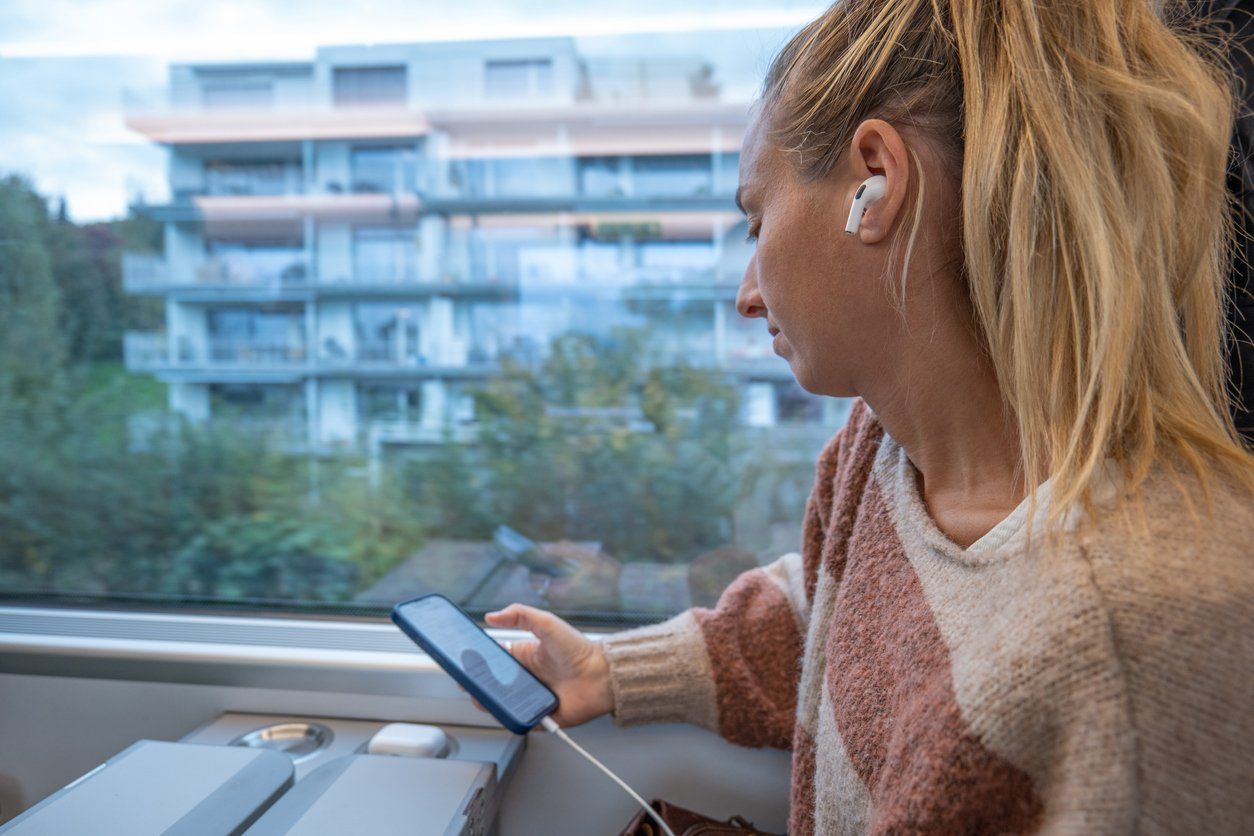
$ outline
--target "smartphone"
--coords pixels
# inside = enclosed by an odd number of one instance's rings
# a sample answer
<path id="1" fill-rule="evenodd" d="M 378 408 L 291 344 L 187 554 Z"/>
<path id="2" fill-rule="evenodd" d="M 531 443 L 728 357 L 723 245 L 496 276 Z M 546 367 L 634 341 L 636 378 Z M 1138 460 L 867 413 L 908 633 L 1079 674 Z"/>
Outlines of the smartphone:
<path id="1" fill-rule="evenodd" d="M 433 593 L 398 603 L 392 610 L 391 619 L 506 728 L 516 734 L 525 734 L 558 708 L 558 697 L 484 631 L 462 610 L 444 596 Z"/>

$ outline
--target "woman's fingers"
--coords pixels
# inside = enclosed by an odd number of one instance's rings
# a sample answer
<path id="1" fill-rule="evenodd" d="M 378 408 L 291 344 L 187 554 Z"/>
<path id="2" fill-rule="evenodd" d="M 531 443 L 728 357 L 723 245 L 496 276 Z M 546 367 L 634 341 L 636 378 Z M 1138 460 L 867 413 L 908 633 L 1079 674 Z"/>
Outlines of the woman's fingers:
<path id="1" fill-rule="evenodd" d="M 522 604 L 511 604 L 502 610 L 485 614 L 485 619 L 491 626 L 527 630 L 542 640 L 558 631 L 561 625 L 561 621 L 548 612 Z"/>

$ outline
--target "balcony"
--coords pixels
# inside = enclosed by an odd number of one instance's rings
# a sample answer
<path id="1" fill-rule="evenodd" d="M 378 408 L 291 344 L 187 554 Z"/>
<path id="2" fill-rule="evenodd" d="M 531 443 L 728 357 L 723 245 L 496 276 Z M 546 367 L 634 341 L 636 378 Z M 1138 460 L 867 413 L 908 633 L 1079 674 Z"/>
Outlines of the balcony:
<path id="1" fill-rule="evenodd" d="M 203 194 L 210 196 L 273 196 L 304 192 L 303 169 L 298 165 L 271 164 L 253 165 L 231 165 L 223 163 L 208 163 L 205 168 Z"/>
<path id="2" fill-rule="evenodd" d="M 474 424 L 451 425 L 435 425 L 414 420 L 394 419 L 372 419 L 364 422 L 363 433 L 366 448 L 371 451 L 377 451 L 383 446 L 394 445 L 440 444 L 450 440 L 456 443 L 469 444 L 478 439 L 478 429 Z"/>
<path id="3" fill-rule="evenodd" d="M 274 341 L 260 341 L 248 339 L 212 338 L 208 340 L 207 359 L 210 364 L 240 366 L 278 366 L 302 364 L 306 362 L 307 353 L 303 344 L 296 344 Z"/>
<path id="4" fill-rule="evenodd" d="M 195 283 L 210 285 L 242 285 L 271 287 L 304 284 L 309 277 L 309 265 L 301 250 L 283 254 L 270 254 L 264 259 L 251 259 L 240 257 L 211 257 L 195 269 Z"/>
<path id="5" fill-rule="evenodd" d="M 273 370 L 290 372 L 304 365 L 309 358 L 304 345 L 300 344 L 242 339 L 212 338 L 202 347 L 198 348 L 185 338 L 179 340 L 179 349 L 173 354 L 169 351 L 167 334 L 160 332 L 127 332 L 124 336 L 124 362 L 128 370 L 149 373 L 176 371 L 193 372 L 231 371 L 236 370 L 246 372 Z M 209 375 L 209 379 L 218 379 L 216 375 Z"/>
<path id="6" fill-rule="evenodd" d="M 134 294 L 147 292 L 172 284 L 168 261 L 162 255 L 145 253 L 123 253 L 122 260 L 123 288 L 126 292 Z"/>
<path id="7" fill-rule="evenodd" d="M 124 253 L 122 263 L 124 289 L 131 294 L 162 293 L 174 288 L 192 287 L 211 288 L 257 288 L 278 289 L 303 286 L 309 278 L 309 265 L 302 250 L 295 250 L 258 260 L 239 257 L 210 257 L 197 265 L 190 265 L 186 271 L 175 271 L 163 255 L 144 253 Z"/>
<path id="8" fill-rule="evenodd" d="M 128 127 L 156 142 L 164 144 L 231 142 L 268 142 L 309 139 L 411 138 L 429 133 L 431 124 L 423 113 L 406 105 L 388 104 L 367 107 L 339 108 L 326 100 L 326 94 L 309 86 L 298 89 L 292 88 L 266 102 L 209 104 L 197 96 L 189 97 L 169 88 L 123 91 L 124 120 Z"/>
<path id="9" fill-rule="evenodd" d="M 125 367 L 130 371 L 152 371 L 169 365 L 168 347 L 166 334 L 158 332 L 132 332 L 124 333 L 123 355 Z"/>

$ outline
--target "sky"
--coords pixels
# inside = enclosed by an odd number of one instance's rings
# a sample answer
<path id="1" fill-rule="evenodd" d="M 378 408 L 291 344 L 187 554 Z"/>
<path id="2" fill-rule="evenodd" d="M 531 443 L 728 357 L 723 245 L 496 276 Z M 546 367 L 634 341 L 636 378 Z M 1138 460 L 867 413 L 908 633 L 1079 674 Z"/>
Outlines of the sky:
<path id="1" fill-rule="evenodd" d="M 124 127 L 122 104 L 124 91 L 150 95 L 164 87 L 170 62 L 312 59 L 318 46 L 556 35 L 581 36 L 607 50 L 615 43 L 601 36 L 646 32 L 674 33 L 656 42 L 681 51 L 708 30 L 795 28 L 820 13 L 827 3 L 783 1 L 721 0 L 716 7 L 707 0 L 633 0 L 632 4 L 560 0 L 458 0 L 454 3 L 419 0 L 286 0 L 142 0 L 5 0 L 0 6 L 0 175 L 19 173 L 28 177 L 42 194 L 65 197 L 70 217 L 80 223 L 122 216 L 128 202 L 141 194 L 150 201 L 166 199 L 165 151 Z M 763 43 L 764 58 L 772 45 Z"/>

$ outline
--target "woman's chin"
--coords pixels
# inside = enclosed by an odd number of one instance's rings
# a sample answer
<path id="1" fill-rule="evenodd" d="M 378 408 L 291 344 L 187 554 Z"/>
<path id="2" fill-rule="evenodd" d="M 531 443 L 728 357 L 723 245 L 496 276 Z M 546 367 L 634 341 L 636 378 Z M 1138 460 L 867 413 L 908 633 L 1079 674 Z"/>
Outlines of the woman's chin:
<path id="1" fill-rule="evenodd" d="M 787 358 L 794 377 L 799 386 L 810 393 L 819 396 L 842 397 L 853 397 L 857 395 L 847 386 L 842 386 L 834 383 L 830 376 L 812 374 L 812 368 L 795 355 L 791 355 Z"/>

